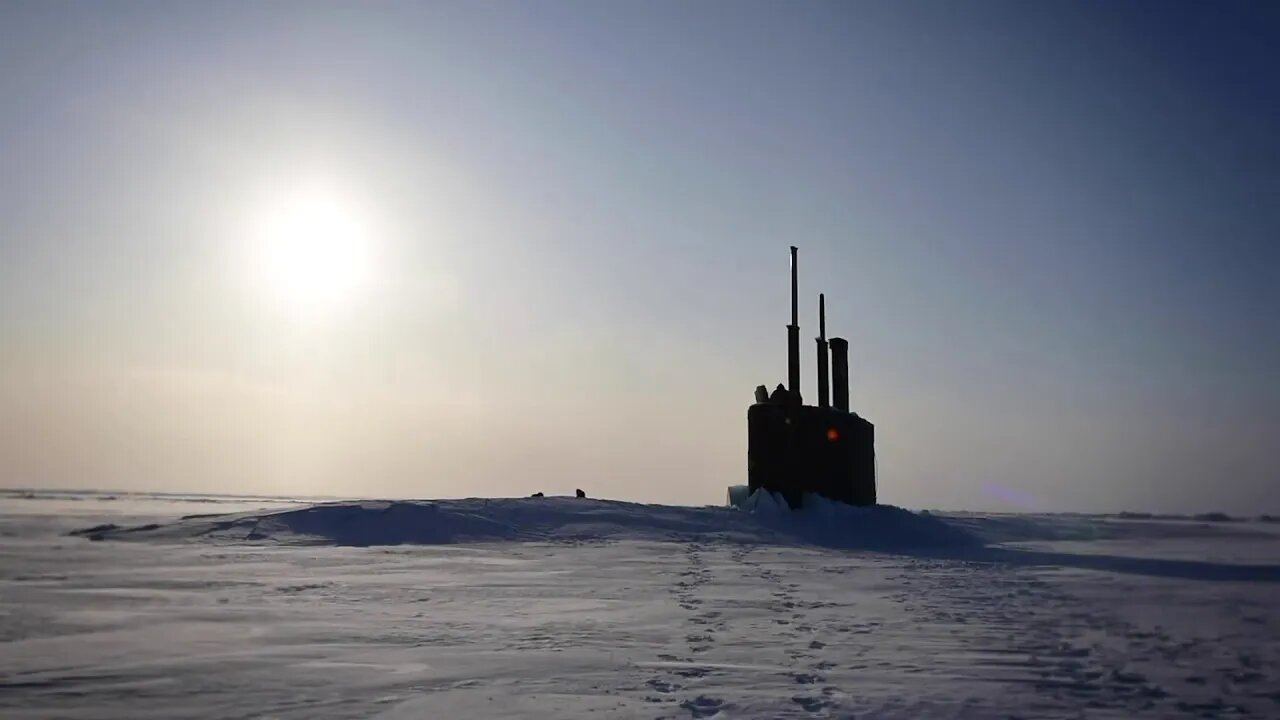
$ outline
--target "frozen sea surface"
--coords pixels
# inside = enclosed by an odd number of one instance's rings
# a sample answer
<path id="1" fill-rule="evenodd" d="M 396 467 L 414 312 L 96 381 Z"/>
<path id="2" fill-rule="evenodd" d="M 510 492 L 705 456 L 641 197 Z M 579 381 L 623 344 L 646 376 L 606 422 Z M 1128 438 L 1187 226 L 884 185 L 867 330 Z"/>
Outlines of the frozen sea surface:
<path id="1" fill-rule="evenodd" d="M 288 499 L 0 492 L 0 717 L 11 718 L 438 718 L 558 717 L 879 718 L 1280 717 L 1280 524 L 1227 519 L 1049 515 L 917 514 L 895 509 L 820 508 L 793 515 L 764 503 L 750 512 L 726 508 L 676 508 L 567 498 L 306 504 Z"/>

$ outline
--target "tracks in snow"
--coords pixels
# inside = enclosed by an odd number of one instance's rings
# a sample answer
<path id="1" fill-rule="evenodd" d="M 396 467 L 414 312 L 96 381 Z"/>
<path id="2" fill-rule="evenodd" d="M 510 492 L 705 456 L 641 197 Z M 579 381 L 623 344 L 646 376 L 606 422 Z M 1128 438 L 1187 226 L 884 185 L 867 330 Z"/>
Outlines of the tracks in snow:
<path id="1" fill-rule="evenodd" d="M 681 630 L 685 642 L 679 654 L 660 654 L 656 673 L 645 683 L 652 692 L 650 701 L 664 706 L 659 718 L 683 717 L 706 718 L 741 709 L 750 715 L 752 703 L 766 697 L 774 709 L 780 692 L 790 698 L 790 708 L 782 717 L 821 717 L 838 707 L 843 691 L 827 680 L 826 672 L 838 666 L 826 653 L 831 635 L 855 631 L 847 624 L 837 628 L 825 619 L 811 617 L 812 610 L 836 608 L 836 603 L 807 600 L 800 584 L 784 578 L 778 564 L 756 558 L 751 547 L 692 543 L 683 548 L 684 566 L 669 589 L 674 602 L 686 613 Z M 721 677 L 732 674 L 737 687 L 745 685 L 759 690 L 730 702 L 717 693 Z M 728 621 L 734 624 L 732 638 L 722 644 Z M 738 596 L 729 591 L 738 587 L 744 591 Z M 743 636 L 752 640 L 749 645 L 742 642 Z"/>
<path id="2" fill-rule="evenodd" d="M 720 671 L 698 662 L 697 658 L 711 651 L 717 645 L 717 633 L 724 630 L 723 611 L 705 608 L 704 588 L 713 579 L 704 557 L 708 550 L 706 544 L 692 543 L 683 547 L 685 565 L 670 589 L 673 599 L 687 615 L 680 630 L 684 635 L 685 646 L 681 655 L 663 654 L 659 656 L 663 669 L 646 683 L 662 697 L 650 697 L 653 702 L 674 705 L 680 711 L 695 718 L 713 717 L 728 708 L 722 698 L 707 694 L 693 694 L 698 680 Z M 658 717 L 673 717 L 667 713 Z"/>
<path id="3" fill-rule="evenodd" d="M 1085 708 L 1132 717 L 1227 712 L 1250 717 L 1280 701 L 1267 694 L 1272 665 L 1261 659 L 1264 650 L 1225 665 L 1220 678 L 1184 670 L 1179 678 L 1160 677 L 1147 664 L 1186 667 L 1212 650 L 1205 642 L 1183 640 L 1118 615 L 1113 604 L 1078 594 L 1079 582 L 1058 582 L 1051 572 L 1005 564 L 696 542 L 674 547 L 667 594 L 679 610 L 668 650 L 648 664 L 644 691 L 658 718 L 758 716 L 805 718 L 871 714 L 936 716 L 961 707 L 983 718 L 1013 704 L 1068 715 Z M 946 690 L 947 704 L 938 707 L 902 695 L 901 688 L 916 683 Z M 1214 693 L 1223 683 L 1255 693 L 1257 703 L 1226 703 Z"/>

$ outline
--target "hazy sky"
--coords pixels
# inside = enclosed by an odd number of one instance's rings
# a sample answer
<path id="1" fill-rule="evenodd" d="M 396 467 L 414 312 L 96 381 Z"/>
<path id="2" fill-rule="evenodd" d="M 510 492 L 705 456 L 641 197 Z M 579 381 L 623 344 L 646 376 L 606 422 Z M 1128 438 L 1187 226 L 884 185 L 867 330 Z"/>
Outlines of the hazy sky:
<path id="1" fill-rule="evenodd" d="M 755 386 L 785 381 L 788 244 L 800 245 L 803 385 L 813 397 L 817 292 L 827 292 L 829 334 L 850 338 L 853 408 L 877 424 L 881 501 L 917 508 L 1275 512 L 1280 499 L 1280 4 L 1264 2 L 559 2 L 324 3 L 36 2 L 0 2 L 0 486 L 426 497 L 570 492 L 655 502 L 714 503 L 746 476 L 746 410 Z M 330 245 L 298 249 L 299 234 Z"/>

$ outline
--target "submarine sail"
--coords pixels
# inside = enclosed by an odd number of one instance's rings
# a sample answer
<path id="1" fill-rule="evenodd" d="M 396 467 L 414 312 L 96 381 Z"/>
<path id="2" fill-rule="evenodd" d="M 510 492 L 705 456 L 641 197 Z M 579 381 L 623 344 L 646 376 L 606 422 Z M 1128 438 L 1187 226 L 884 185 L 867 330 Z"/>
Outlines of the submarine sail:
<path id="1" fill-rule="evenodd" d="M 793 509 L 800 507 L 806 494 L 820 495 L 835 501 L 862 506 L 876 504 L 876 467 L 873 424 L 849 408 L 848 341 L 839 337 L 826 338 L 825 294 L 819 295 L 819 334 L 816 339 L 818 382 L 818 405 L 803 405 L 800 389 L 797 247 L 791 246 L 791 321 L 787 328 L 788 377 L 786 386 L 779 385 L 771 395 L 760 385 L 748 410 L 748 486 L 751 493 L 761 488 L 782 495 Z"/>

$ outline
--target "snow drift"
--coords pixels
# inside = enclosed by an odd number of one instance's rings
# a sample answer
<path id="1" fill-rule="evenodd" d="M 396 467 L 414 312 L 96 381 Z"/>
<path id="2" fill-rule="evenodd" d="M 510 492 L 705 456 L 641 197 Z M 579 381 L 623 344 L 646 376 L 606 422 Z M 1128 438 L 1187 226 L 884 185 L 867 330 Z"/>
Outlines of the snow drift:
<path id="1" fill-rule="evenodd" d="M 625 540 L 673 541 L 714 540 L 743 543 L 806 544 L 838 548 L 887 549 L 940 546 L 973 546 L 981 543 L 977 536 L 938 517 L 887 506 L 856 508 L 816 498 L 796 513 L 765 492 L 743 497 L 736 507 L 681 507 L 562 497 L 420 501 L 375 501 L 327 503 L 303 507 L 218 515 L 190 515 L 173 522 L 130 527 L 107 525 L 78 530 L 74 534 L 96 540 L 133 540 L 239 542 L 287 544 L 330 544 L 352 546 L 471 543 L 511 541 L 578 542 Z"/>
<path id="2" fill-rule="evenodd" d="M 1280 583 L 1280 524 L 1074 514 L 911 513 L 894 507 L 850 508 L 812 502 L 800 513 L 781 508 L 772 496 L 735 493 L 735 507 L 679 508 L 568 498 L 418 502 L 325 502 L 266 508 L 141 498 L 124 502 L 5 501 L 0 492 L 0 718 L 131 718 L 269 717 L 298 720 L 361 718 L 697 717 L 736 718 L 861 717 L 1067 718 L 1274 717 L 1280 700 L 1280 621 L 1275 600 Z M 79 535 L 136 542 L 67 542 L 67 531 L 93 525 Z M 370 548 L 352 546 L 379 543 L 466 543 Z M 979 536 L 987 546 L 955 549 Z"/>

